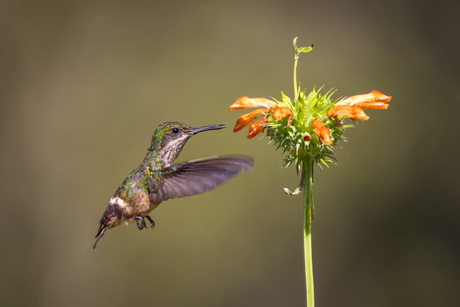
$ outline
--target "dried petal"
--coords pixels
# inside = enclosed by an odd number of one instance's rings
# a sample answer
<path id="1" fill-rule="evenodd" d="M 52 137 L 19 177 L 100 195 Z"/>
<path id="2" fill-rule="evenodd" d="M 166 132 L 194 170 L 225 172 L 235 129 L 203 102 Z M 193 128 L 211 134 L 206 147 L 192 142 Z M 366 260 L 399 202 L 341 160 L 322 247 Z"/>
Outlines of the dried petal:
<path id="1" fill-rule="evenodd" d="M 281 119 L 286 117 L 288 122 L 288 127 L 289 125 L 293 115 L 292 111 L 288 107 L 284 107 L 284 106 L 282 107 L 277 107 L 273 109 L 273 119 L 276 120 L 281 120 Z"/>
<path id="2" fill-rule="evenodd" d="M 324 126 L 324 125 L 322 122 L 318 120 L 314 120 L 312 123 L 313 131 L 321 141 L 328 145 L 332 145 L 333 142 L 332 141 L 330 137 L 330 133 L 328 128 Z"/>
<path id="3" fill-rule="evenodd" d="M 262 107 L 270 109 L 277 107 L 277 103 L 273 101 L 269 100 L 265 98 L 250 98 L 246 96 L 243 96 L 239 98 L 230 106 L 229 105 L 229 110 L 247 109 L 250 108 Z"/>
<path id="4" fill-rule="evenodd" d="M 249 113 L 241 115 L 237 120 L 237 121 L 233 130 L 233 132 L 237 132 L 245 127 L 259 115 L 262 114 L 266 114 L 270 112 L 270 109 L 257 109 Z"/>
<path id="5" fill-rule="evenodd" d="M 387 109 L 389 105 L 384 103 L 391 101 L 391 96 L 387 96 L 376 90 L 374 90 L 366 94 L 355 95 L 342 100 L 336 104 L 339 106 L 358 106 L 364 109 Z"/>
<path id="6" fill-rule="evenodd" d="M 265 117 L 251 124 L 249 128 L 249 132 L 247 136 L 247 138 L 252 138 L 256 136 L 258 134 L 263 131 L 268 120 Z"/>
<path id="7" fill-rule="evenodd" d="M 337 116 L 341 116 L 349 118 L 355 121 L 357 119 L 364 120 L 368 120 L 369 116 L 366 115 L 361 107 L 357 106 L 336 106 L 331 108 L 327 111 L 328 118 L 329 117 L 334 117 L 337 121 Z"/>

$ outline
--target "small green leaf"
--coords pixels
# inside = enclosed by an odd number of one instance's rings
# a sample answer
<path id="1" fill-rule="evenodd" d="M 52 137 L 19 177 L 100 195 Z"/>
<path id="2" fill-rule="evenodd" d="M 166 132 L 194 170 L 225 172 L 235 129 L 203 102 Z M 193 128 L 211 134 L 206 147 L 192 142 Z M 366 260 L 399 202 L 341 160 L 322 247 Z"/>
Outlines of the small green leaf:
<path id="1" fill-rule="evenodd" d="M 292 102 L 289 96 L 285 95 L 281 90 L 281 94 L 282 102 L 284 103 L 290 108 L 292 109 L 293 105 L 292 106 Z"/>
<path id="2" fill-rule="evenodd" d="M 306 53 L 310 52 L 313 48 L 313 44 L 307 47 L 298 47 L 297 44 L 297 38 L 299 37 L 295 37 L 293 41 L 293 47 L 296 55 L 296 59 L 300 53 Z"/>
<path id="3" fill-rule="evenodd" d="M 297 53 L 307 53 L 309 52 L 313 49 L 313 45 L 306 47 L 301 47 L 297 49 Z"/>

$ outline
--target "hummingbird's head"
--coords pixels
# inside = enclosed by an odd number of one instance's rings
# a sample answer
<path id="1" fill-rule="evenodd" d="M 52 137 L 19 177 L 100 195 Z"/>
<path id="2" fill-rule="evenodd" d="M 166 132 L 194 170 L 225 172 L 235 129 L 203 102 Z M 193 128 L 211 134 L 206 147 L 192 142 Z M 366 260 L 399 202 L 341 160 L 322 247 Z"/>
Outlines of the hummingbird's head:
<path id="1" fill-rule="evenodd" d="M 190 138 L 194 135 L 201 132 L 211 130 L 218 130 L 224 128 L 222 124 L 198 127 L 195 128 L 178 122 L 166 122 L 158 126 L 153 135 L 151 145 L 148 151 L 155 151 L 157 155 L 162 159 L 166 166 L 170 165 L 179 155 L 183 147 Z"/>

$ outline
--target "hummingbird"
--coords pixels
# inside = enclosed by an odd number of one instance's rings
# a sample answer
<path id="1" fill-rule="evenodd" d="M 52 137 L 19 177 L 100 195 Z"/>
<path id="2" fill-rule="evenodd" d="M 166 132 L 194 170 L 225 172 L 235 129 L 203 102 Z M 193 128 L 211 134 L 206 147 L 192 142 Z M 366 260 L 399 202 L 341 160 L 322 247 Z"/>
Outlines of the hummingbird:
<path id="1" fill-rule="evenodd" d="M 121 184 L 111 198 L 107 207 L 102 216 L 93 249 L 94 249 L 107 230 L 129 221 L 136 221 L 139 231 L 147 227 L 146 218 L 150 224 L 151 229 L 156 225 L 149 215 L 160 203 L 169 199 L 179 198 L 199 194 L 211 190 L 224 183 L 239 173 L 252 170 L 253 164 L 253 159 L 246 156 L 219 156 L 174 164 L 173 163 L 181 152 L 183 147 L 192 136 L 201 132 L 225 128 L 222 124 L 198 127 L 193 127 L 174 121 L 160 124 L 153 134 L 150 146 L 144 159 L 128 176 Z"/>

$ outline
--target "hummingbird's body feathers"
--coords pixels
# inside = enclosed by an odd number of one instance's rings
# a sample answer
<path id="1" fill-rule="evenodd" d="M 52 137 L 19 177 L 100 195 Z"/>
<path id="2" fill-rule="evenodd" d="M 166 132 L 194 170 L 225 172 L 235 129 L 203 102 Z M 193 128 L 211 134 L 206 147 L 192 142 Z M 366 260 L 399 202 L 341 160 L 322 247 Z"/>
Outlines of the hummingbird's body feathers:
<path id="1" fill-rule="evenodd" d="M 211 190 L 224 183 L 240 172 L 251 171 L 253 164 L 253 159 L 245 156 L 226 156 L 195 160 L 176 164 L 171 164 L 179 155 L 183 147 L 191 136 L 200 132 L 211 130 L 218 130 L 224 128 L 224 125 L 214 125 L 195 128 L 176 122 L 165 122 L 158 127 L 153 134 L 151 144 L 144 159 L 128 176 L 118 188 L 112 197 L 100 221 L 100 225 L 93 249 L 108 229 L 110 229 L 128 221 L 136 221 L 139 230 L 147 227 L 144 219 L 148 219 L 153 229 L 155 224 L 148 214 L 158 206 L 161 202 L 166 200 L 199 194 Z"/>

